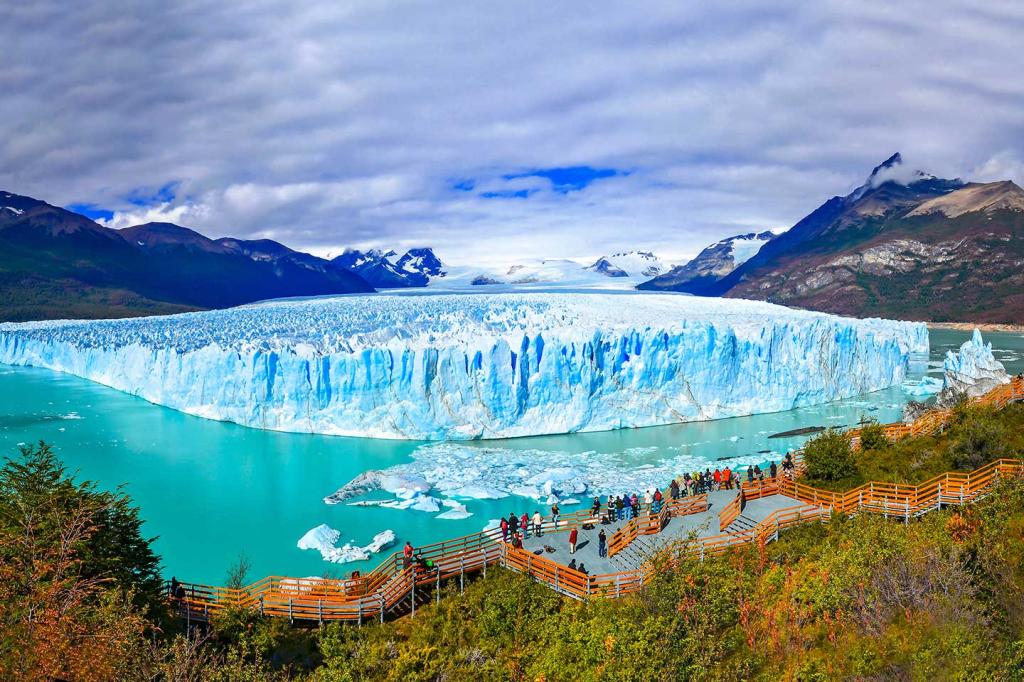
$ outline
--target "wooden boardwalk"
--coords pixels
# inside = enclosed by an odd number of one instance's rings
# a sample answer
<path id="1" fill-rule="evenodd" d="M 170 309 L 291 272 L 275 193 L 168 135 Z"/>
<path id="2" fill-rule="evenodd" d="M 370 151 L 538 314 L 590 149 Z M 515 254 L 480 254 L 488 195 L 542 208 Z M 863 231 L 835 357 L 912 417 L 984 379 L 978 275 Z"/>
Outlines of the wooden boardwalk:
<path id="1" fill-rule="evenodd" d="M 988 494 L 1000 479 L 1024 476 L 1024 460 L 1000 459 L 969 473 L 949 472 L 918 485 L 871 482 L 844 493 L 821 490 L 783 477 L 743 485 L 741 489 L 669 500 L 655 513 L 648 508 L 638 518 L 605 526 L 609 542 L 608 558 L 597 557 L 597 533 L 602 526 L 586 510 L 562 516 L 557 529 L 546 519 L 542 537 L 528 538 L 521 550 L 505 543 L 497 529 L 416 548 L 419 555 L 434 562 L 436 569 L 428 571 L 406 566 L 400 553 L 393 554 L 362 578 L 345 580 L 270 576 L 241 589 L 183 583 L 184 597 L 172 600 L 183 618 L 189 621 L 206 621 L 213 612 L 229 607 L 251 608 L 266 615 L 284 617 L 294 622 L 318 623 L 337 620 L 357 623 L 413 613 L 422 604 L 439 598 L 442 584 L 457 583 L 461 588 L 467 578 L 496 565 L 526 574 L 563 595 L 577 599 L 614 598 L 639 590 L 655 571 L 652 556 L 668 547 L 702 558 L 743 545 L 775 541 L 782 530 L 806 523 L 827 522 L 833 514 L 876 514 L 905 521 L 946 506 L 968 504 Z M 886 435 L 891 439 L 940 432 L 953 417 L 948 409 L 928 412 L 912 424 L 887 424 Z M 974 401 L 999 408 L 1024 398 L 1024 379 L 1018 378 Z M 577 556 L 568 556 L 567 533 L 573 525 L 580 529 Z M 570 558 L 588 567 L 587 574 L 568 567 Z M 856 445 L 859 431 L 851 431 L 851 437 Z"/>

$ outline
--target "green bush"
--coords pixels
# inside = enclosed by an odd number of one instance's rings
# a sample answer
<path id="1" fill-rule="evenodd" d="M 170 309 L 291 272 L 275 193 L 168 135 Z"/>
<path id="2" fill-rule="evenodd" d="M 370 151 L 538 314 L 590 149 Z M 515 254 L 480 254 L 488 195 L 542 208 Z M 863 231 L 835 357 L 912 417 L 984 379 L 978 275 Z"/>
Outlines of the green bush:
<path id="1" fill-rule="evenodd" d="M 860 430 L 860 446 L 862 450 L 878 451 L 887 448 L 890 444 L 885 432 L 884 427 L 875 420 L 871 421 L 863 425 Z"/>
<path id="2" fill-rule="evenodd" d="M 809 440 L 805 446 L 803 455 L 808 477 L 816 480 L 832 482 L 838 481 L 856 476 L 858 472 L 848 436 L 837 430 L 831 429 Z"/>
<path id="3" fill-rule="evenodd" d="M 1008 455 L 1008 432 L 1000 419 L 1000 415 L 989 409 L 976 408 L 964 411 L 960 416 L 952 434 L 949 451 L 953 465 L 959 469 L 973 470 L 995 459 Z"/>

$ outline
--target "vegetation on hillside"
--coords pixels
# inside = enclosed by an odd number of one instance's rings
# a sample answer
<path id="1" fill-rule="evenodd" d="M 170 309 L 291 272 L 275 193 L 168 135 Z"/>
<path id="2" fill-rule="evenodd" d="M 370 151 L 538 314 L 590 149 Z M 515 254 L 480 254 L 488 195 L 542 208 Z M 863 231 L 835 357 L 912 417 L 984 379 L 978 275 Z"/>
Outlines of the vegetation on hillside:
<path id="1" fill-rule="evenodd" d="M 516 573 L 494 569 L 459 594 L 455 586 L 445 587 L 442 600 L 396 622 L 300 629 L 240 608 L 219 613 L 209 629 L 185 633 L 162 604 L 157 561 L 140 530 L 137 512 L 123 495 L 100 492 L 90 484 L 75 483 L 45 445 L 24 449 L 0 468 L 0 679 L 235 680 L 554 680 L 889 679 L 911 680 L 1024 679 L 1024 481 L 1007 481 L 978 504 L 931 514 L 906 525 L 875 516 L 844 518 L 783 533 L 777 543 L 748 547 L 705 561 L 677 555 L 641 593 L 616 601 L 575 602 Z M 945 434 L 893 444 L 866 438 L 863 451 L 845 452 L 830 433 L 811 441 L 831 486 L 855 485 L 865 479 L 919 481 L 956 466 L 971 468 L 992 458 L 1024 454 L 1024 406 L 1013 406 L 998 413 L 965 407 Z M 246 581 L 244 561 L 230 571 L 232 582 Z"/>

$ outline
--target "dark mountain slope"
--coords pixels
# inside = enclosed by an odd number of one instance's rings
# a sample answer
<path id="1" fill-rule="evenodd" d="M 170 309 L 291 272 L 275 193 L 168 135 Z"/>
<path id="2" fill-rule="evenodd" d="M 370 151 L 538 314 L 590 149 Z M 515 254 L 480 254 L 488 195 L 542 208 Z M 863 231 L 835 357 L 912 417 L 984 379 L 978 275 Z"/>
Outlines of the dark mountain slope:
<path id="1" fill-rule="evenodd" d="M 230 306 L 268 298 L 291 296 L 373 291 L 359 276 L 332 267 L 326 262 L 322 273 L 290 264 L 258 261 L 190 230 L 169 224 L 150 224 L 119 231 L 106 228 L 85 217 L 35 199 L 0 192 L 0 320 L 113 317 L 171 313 L 192 309 Z"/>

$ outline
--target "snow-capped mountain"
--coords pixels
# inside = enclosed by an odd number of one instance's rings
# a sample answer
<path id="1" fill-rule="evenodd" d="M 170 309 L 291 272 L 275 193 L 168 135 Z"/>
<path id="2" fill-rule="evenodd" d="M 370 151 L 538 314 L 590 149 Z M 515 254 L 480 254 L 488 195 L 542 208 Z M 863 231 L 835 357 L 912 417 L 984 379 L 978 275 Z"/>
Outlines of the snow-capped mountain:
<path id="1" fill-rule="evenodd" d="M 578 261 L 569 259 L 528 259 L 519 261 L 511 265 L 498 267 L 462 266 L 448 268 L 445 277 L 431 279 L 430 286 L 440 289 L 451 290 L 491 286 L 500 286 L 508 288 L 528 288 L 629 289 L 671 267 L 649 252 L 622 252 L 600 258 L 589 267 Z"/>
<path id="2" fill-rule="evenodd" d="M 393 250 L 372 249 L 365 251 L 347 249 L 340 255 L 331 260 L 334 264 L 358 274 L 377 288 L 424 287 L 432 278 L 445 276 L 444 265 L 430 248 L 414 248 L 400 256 Z"/>
<path id="3" fill-rule="evenodd" d="M 693 259 L 684 265 L 675 267 L 670 270 L 654 275 L 655 279 L 638 287 L 644 289 L 671 289 L 699 293 L 702 288 L 720 280 L 751 258 L 767 243 L 776 236 L 770 230 L 757 233 L 747 233 L 726 238 L 705 248 Z"/>
<path id="4" fill-rule="evenodd" d="M 611 277 L 655 277 L 669 270 L 671 266 L 657 258 L 652 252 L 632 251 L 628 252 L 618 253 L 600 258 L 586 269 Z"/>

